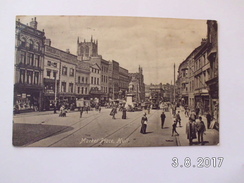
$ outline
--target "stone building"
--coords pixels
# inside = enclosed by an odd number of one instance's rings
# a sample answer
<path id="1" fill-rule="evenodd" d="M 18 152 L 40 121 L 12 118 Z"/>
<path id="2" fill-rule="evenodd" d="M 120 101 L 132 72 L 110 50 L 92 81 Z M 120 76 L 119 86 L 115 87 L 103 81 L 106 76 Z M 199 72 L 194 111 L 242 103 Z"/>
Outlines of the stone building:
<path id="1" fill-rule="evenodd" d="M 113 100 L 118 99 L 119 99 L 119 63 L 113 60 L 111 61 L 109 61 L 109 70 L 108 68 L 109 74 L 109 98 Z"/>
<path id="2" fill-rule="evenodd" d="M 42 110 L 43 106 L 43 75 L 44 45 L 45 35 L 44 31 L 41 31 L 37 29 L 38 22 L 37 22 L 36 18 L 32 18 L 30 25 L 23 25 L 20 21 L 16 21 L 16 29 L 15 38 L 16 42 L 15 47 L 15 70 L 14 93 L 14 106 L 17 110 L 21 111 L 28 110 Z"/>
<path id="3" fill-rule="evenodd" d="M 209 44 L 209 48 L 207 52 L 207 57 L 209 61 L 210 65 L 209 72 L 209 77 L 207 81 L 206 79 L 206 83 L 208 87 L 209 95 L 210 111 L 213 117 L 218 121 L 219 121 L 219 90 L 218 71 L 218 31 L 217 22 L 212 20 L 208 20 L 207 23 L 208 27 L 207 40 Z"/>
<path id="4" fill-rule="evenodd" d="M 55 103 L 57 100 L 59 89 L 58 91 L 60 79 L 60 55 L 55 53 L 55 49 L 52 49 L 51 45 L 51 41 L 50 39 L 46 39 L 45 41 L 45 45 L 44 64 L 44 77 L 43 84 L 44 82 L 43 107 L 44 105 L 43 110 L 49 110 L 54 109 L 55 105 Z M 56 101 L 55 102 L 55 97 L 56 97 Z"/>
<path id="5" fill-rule="evenodd" d="M 77 44 L 77 52 L 78 60 L 80 61 L 84 61 L 93 65 L 95 65 L 97 64 L 100 69 L 99 75 L 100 73 L 99 87 L 99 91 L 96 91 L 97 94 L 100 93 L 100 102 L 103 104 L 108 101 L 109 85 L 109 76 L 108 72 L 109 62 L 103 59 L 101 55 L 98 54 L 98 41 L 93 40 L 93 39 L 92 35 L 91 38 L 90 42 L 88 42 L 85 40 L 80 42 L 78 37 Z M 91 90 L 94 91 L 94 89 Z"/>
<path id="6" fill-rule="evenodd" d="M 198 109 L 199 107 L 200 111 L 200 114 L 204 115 L 206 111 L 209 111 L 209 97 L 208 88 L 206 82 L 208 80 L 209 76 L 209 70 L 210 66 L 209 61 L 207 58 L 207 51 L 209 47 L 208 43 L 206 39 L 202 39 L 201 45 L 199 49 L 196 52 L 194 56 L 194 79 L 195 87 L 194 85 L 195 91 L 194 89 L 195 103 L 195 108 Z"/>
<path id="7" fill-rule="evenodd" d="M 86 63 L 87 62 L 78 61 L 76 69 L 76 97 L 77 99 L 81 99 L 88 100 L 90 97 L 89 93 L 90 91 L 90 64 Z"/>
<path id="8" fill-rule="evenodd" d="M 138 80 L 139 84 L 139 88 L 138 92 L 140 93 L 139 96 L 139 102 L 144 102 L 145 100 L 145 86 L 144 81 L 143 70 L 139 65 L 138 72 L 134 73 L 129 73 L 130 80 L 134 79 L 133 78 Z"/>
<path id="9" fill-rule="evenodd" d="M 126 94 L 128 90 L 130 80 L 129 79 L 129 74 L 128 70 L 122 67 L 119 67 L 119 99 L 121 99 L 125 100 L 126 98 Z"/>

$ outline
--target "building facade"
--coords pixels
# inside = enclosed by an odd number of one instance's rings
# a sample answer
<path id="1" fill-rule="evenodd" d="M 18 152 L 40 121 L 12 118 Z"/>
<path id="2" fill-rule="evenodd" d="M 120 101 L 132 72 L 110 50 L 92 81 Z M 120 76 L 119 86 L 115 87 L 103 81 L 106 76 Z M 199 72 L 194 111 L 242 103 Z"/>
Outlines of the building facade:
<path id="1" fill-rule="evenodd" d="M 208 80 L 209 76 L 209 68 L 210 66 L 209 61 L 207 58 L 208 43 L 206 39 L 202 39 L 201 46 L 194 56 L 194 62 L 195 60 L 194 67 L 195 72 L 194 74 L 195 92 L 194 90 L 195 102 L 195 107 L 196 109 L 200 109 L 200 114 L 205 114 L 208 110 L 209 112 L 209 95 L 207 86 L 206 81 Z"/>
<path id="2" fill-rule="evenodd" d="M 119 99 L 119 63 L 113 60 L 109 62 L 109 71 L 108 69 L 109 73 L 109 98 L 113 100 L 118 99 Z"/>
<path id="3" fill-rule="evenodd" d="M 125 100 L 126 98 L 126 94 L 128 90 L 130 80 L 129 79 L 129 74 L 128 70 L 122 67 L 119 67 L 119 99 L 121 99 Z"/>
<path id="4" fill-rule="evenodd" d="M 56 55 L 54 51 L 51 47 L 51 40 L 47 39 L 45 41 L 45 45 L 44 64 L 44 77 L 43 84 L 44 82 L 43 106 L 43 110 L 50 110 L 54 109 L 54 108 L 57 103 L 57 98 L 60 79 L 60 64 L 61 64 L 59 55 L 57 53 Z M 56 101 L 55 99 L 56 96 Z"/>
<path id="5" fill-rule="evenodd" d="M 210 65 L 209 72 L 209 77 L 206 83 L 208 87 L 209 95 L 210 111 L 213 117 L 218 121 L 219 121 L 219 88 L 218 69 L 218 34 L 217 36 L 218 31 L 217 22 L 212 20 L 208 20 L 207 22 L 208 28 L 208 34 L 207 32 L 208 37 L 207 40 L 209 44 L 209 49 L 207 52 L 207 57 L 209 61 Z"/>
<path id="6" fill-rule="evenodd" d="M 129 73 L 130 80 L 132 80 L 134 78 L 138 80 L 139 84 L 139 100 L 140 102 L 144 102 L 145 100 L 145 86 L 144 81 L 143 70 L 139 65 L 138 72 L 134 73 Z"/>
<path id="7" fill-rule="evenodd" d="M 22 24 L 19 20 L 16 23 L 16 29 L 15 38 L 16 42 L 15 49 L 15 70 L 14 93 L 14 105 L 15 109 L 19 111 L 23 110 L 42 110 L 43 106 L 43 88 L 44 90 L 43 81 L 43 71 L 44 63 L 43 65 L 44 55 L 44 45 L 45 35 L 44 31 L 40 31 L 36 28 L 38 23 L 34 17 L 30 22 L 30 26 Z"/>
<path id="8" fill-rule="evenodd" d="M 191 54 L 179 66 L 177 83 L 178 85 L 180 95 L 179 99 L 184 98 L 184 95 L 188 95 L 188 106 L 192 109 L 199 109 L 201 116 L 209 112 L 217 122 L 215 123 L 218 124 L 219 118 L 219 100 L 218 89 L 219 85 L 218 78 L 218 49 L 217 26 L 217 22 L 212 20 L 207 20 L 207 39 L 202 39 L 200 46 L 193 50 Z M 186 76 L 187 82 L 188 84 L 184 86 L 184 76 Z M 183 72 L 186 67 L 188 68 L 187 74 Z"/>
<path id="9" fill-rule="evenodd" d="M 90 98 L 90 94 L 89 96 L 90 88 L 90 64 L 86 63 L 87 62 L 78 61 L 76 69 L 76 98 L 79 99 L 84 98 L 82 99 L 89 100 Z"/>

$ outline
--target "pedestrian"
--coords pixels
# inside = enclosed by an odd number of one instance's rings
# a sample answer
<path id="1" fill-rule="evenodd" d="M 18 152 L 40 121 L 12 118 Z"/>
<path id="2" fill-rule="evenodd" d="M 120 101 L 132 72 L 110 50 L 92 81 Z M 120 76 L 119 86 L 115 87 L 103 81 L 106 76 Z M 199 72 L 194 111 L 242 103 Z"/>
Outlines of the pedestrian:
<path id="1" fill-rule="evenodd" d="M 60 110 L 59 117 L 63 117 L 63 109 L 64 111 L 63 105 L 61 105 Z"/>
<path id="2" fill-rule="evenodd" d="M 200 144 L 204 145 L 203 136 L 203 135 L 206 130 L 204 122 L 202 121 L 202 117 L 198 117 L 200 118 L 196 120 L 196 127 L 198 135 L 198 143 L 202 143 Z"/>
<path id="3" fill-rule="evenodd" d="M 127 108 L 123 107 L 122 112 L 122 119 L 126 119 L 126 109 Z"/>
<path id="4" fill-rule="evenodd" d="M 150 114 L 150 105 L 147 106 L 148 114 Z"/>
<path id="5" fill-rule="evenodd" d="M 198 118 L 199 117 L 200 109 L 199 107 L 196 107 L 196 118 Z"/>
<path id="6" fill-rule="evenodd" d="M 83 111 L 83 107 L 80 107 L 80 118 L 82 118 Z"/>
<path id="7" fill-rule="evenodd" d="M 88 115 L 89 107 L 90 106 L 86 106 L 86 111 Z"/>
<path id="8" fill-rule="evenodd" d="M 176 124 L 179 123 L 179 127 L 181 127 L 181 121 L 180 112 L 179 110 L 175 117 L 176 119 Z"/>
<path id="9" fill-rule="evenodd" d="M 189 117 L 189 110 L 188 106 L 185 106 L 185 117 Z"/>
<path id="10" fill-rule="evenodd" d="M 186 125 L 186 130 L 187 138 L 189 141 L 189 145 L 192 145 L 193 139 L 196 139 L 196 125 L 194 121 L 193 122 L 192 118 L 189 118 L 189 121 Z"/>
<path id="11" fill-rule="evenodd" d="M 210 129 L 210 126 L 212 118 L 211 113 L 210 115 L 209 110 L 206 115 L 207 123 L 207 128 Z"/>
<path id="12" fill-rule="evenodd" d="M 166 116 L 163 111 L 160 117 L 161 117 L 161 127 L 163 130 L 164 123 Z"/>
<path id="13" fill-rule="evenodd" d="M 145 134 L 146 134 L 147 123 L 148 121 L 146 114 L 145 112 L 141 120 L 141 128 L 140 133 Z"/>
<path id="14" fill-rule="evenodd" d="M 117 112 L 117 108 L 114 106 L 111 111 L 110 114 L 112 117 L 112 119 L 115 119 L 115 115 Z"/>
<path id="15" fill-rule="evenodd" d="M 175 118 L 173 119 L 172 130 L 172 136 L 174 135 L 174 131 L 178 136 L 179 134 L 176 130 L 177 123 Z"/>
<path id="16" fill-rule="evenodd" d="M 99 106 L 98 111 L 99 109 L 99 114 L 101 111 L 101 106 Z"/>
<path id="17" fill-rule="evenodd" d="M 194 122 L 196 119 L 196 114 L 194 110 L 192 110 L 190 116 L 190 117 Z"/>

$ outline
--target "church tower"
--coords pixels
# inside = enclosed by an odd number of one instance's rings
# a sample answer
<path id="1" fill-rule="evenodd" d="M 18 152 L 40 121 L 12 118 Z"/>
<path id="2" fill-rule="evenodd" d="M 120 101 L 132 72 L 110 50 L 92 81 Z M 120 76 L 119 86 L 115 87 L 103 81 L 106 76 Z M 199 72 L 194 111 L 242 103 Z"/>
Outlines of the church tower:
<path id="1" fill-rule="evenodd" d="M 77 43 L 77 55 L 79 60 L 90 60 L 91 57 L 97 57 L 98 55 L 98 41 L 93 39 L 93 36 L 91 36 L 91 38 L 90 42 L 86 42 L 85 38 L 83 42 L 81 42 L 80 43 L 79 38 L 78 36 Z"/>

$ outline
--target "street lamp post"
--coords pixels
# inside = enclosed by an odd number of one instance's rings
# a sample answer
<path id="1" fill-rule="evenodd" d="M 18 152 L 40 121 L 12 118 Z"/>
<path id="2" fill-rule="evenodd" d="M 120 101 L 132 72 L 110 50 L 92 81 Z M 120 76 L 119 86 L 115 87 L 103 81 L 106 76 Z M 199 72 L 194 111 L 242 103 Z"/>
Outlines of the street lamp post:
<path id="1" fill-rule="evenodd" d="M 54 72 L 55 74 L 54 75 L 55 83 L 54 96 L 54 113 L 56 113 L 56 109 L 57 105 L 56 107 L 57 103 L 57 81 L 56 74 L 58 73 Z"/>

